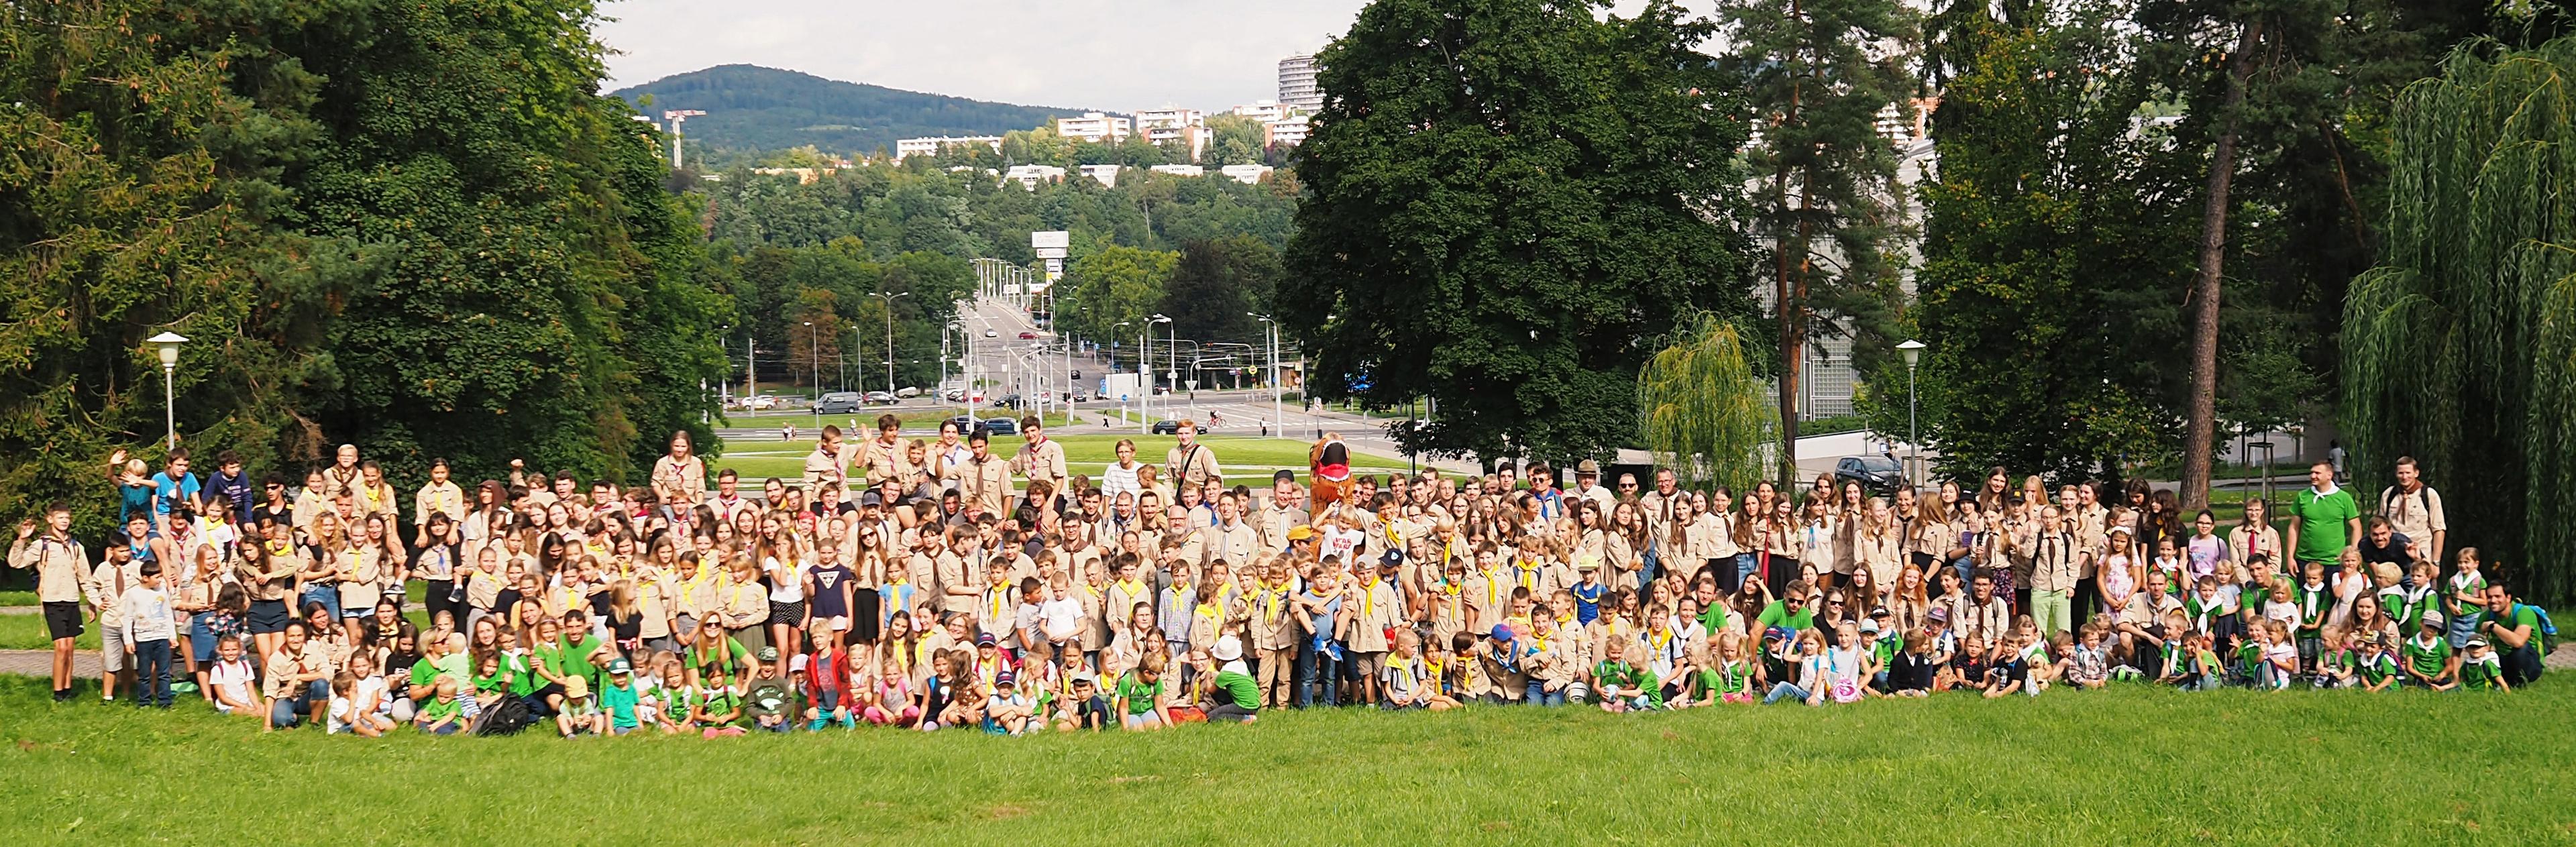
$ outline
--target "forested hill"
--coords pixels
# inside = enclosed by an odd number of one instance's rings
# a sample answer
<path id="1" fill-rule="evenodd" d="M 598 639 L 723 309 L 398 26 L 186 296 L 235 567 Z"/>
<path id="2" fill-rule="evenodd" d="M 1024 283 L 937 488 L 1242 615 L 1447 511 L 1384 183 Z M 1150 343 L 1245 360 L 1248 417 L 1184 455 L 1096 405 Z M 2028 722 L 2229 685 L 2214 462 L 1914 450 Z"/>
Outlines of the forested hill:
<path id="1" fill-rule="evenodd" d="M 711 163 L 720 165 L 754 151 L 780 150 L 810 145 L 825 153 L 867 154 L 881 147 L 891 150 L 897 138 L 939 135 L 994 135 L 1049 123 L 1054 116 L 1076 114 L 1081 110 L 1004 104 L 833 80 L 793 71 L 735 63 L 672 76 L 613 92 L 657 120 L 664 109 L 697 109 L 709 114 L 689 119 L 683 128 L 693 150 L 701 150 Z M 640 104 L 646 94 L 653 98 L 650 107 Z"/>

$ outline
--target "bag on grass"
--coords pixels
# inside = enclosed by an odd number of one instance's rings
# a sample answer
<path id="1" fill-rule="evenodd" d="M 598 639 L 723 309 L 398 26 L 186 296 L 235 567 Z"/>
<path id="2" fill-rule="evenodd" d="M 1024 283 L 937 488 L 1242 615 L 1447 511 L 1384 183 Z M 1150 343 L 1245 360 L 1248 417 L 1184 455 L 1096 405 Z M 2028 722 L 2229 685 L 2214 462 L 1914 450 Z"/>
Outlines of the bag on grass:
<path id="1" fill-rule="evenodd" d="M 515 734 L 534 721 L 525 700 L 514 697 L 505 697 L 497 704 L 483 712 L 473 729 L 474 734 L 480 736 L 499 736 Z"/>

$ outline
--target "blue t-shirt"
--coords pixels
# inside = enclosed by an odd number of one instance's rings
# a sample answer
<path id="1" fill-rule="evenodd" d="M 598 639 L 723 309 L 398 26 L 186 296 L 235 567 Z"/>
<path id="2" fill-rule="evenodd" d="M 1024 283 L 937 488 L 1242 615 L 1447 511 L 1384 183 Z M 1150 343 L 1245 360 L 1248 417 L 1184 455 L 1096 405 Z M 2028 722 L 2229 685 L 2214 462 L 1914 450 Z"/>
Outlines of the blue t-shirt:
<path id="1" fill-rule="evenodd" d="M 215 494 L 220 494 L 229 500 L 232 508 L 234 522 L 245 525 L 250 524 L 254 503 L 251 483 L 246 472 L 227 477 L 219 472 L 207 478 Z"/>
<path id="2" fill-rule="evenodd" d="M 152 514 L 155 486 L 149 483 L 129 485 L 119 482 L 121 498 L 118 523 L 121 527 L 135 514 Z"/>
<path id="3" fill-rule="evenodd" d="M 155 515 L 167 515 L 173 506 L 196 498 L 201 489 L 200 480 L 192 473 L 183 473 L 175 482 L 165 472 L 155 474 L 152 479 Z"/>

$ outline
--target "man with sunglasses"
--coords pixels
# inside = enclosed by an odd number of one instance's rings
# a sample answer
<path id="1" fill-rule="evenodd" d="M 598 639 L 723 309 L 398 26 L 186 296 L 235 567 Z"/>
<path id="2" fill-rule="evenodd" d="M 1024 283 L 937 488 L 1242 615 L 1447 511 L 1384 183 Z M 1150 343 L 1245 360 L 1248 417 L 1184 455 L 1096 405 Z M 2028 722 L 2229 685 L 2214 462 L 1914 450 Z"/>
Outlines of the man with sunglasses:
<path id="1" fill-rule="evenodd" d="M 1792 637 L 1797 633 L 1814 627 L 1814 610 L 1806 608 L 1806 601 L 1810 586 L 1804 580 L 1790 582 L 1783 597 L 1771 601 L 1758 618 L 1756 631 L 1766 631 L 1776 628 L 1789 630 Z"/>

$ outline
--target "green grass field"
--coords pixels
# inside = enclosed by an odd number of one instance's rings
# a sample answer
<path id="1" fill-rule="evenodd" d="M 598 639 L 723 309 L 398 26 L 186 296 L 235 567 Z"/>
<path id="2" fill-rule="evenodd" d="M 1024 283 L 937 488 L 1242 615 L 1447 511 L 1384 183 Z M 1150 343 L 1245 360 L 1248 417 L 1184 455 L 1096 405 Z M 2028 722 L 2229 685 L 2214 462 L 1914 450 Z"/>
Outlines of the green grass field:
<path id="1" fill-rule="evenodd" d="M 1309 441 L 1251 436 L 1207 435 L 1199 440 L 1216 453 L 1231 482 L 1259 486 L 1277 469 L 1306 470 Z M 747 478 L 796 477 L 802 473 L 803 458 L 813 450 L 813 440 L 764 442 L 744 442 L 731 445 L 724 455 L 710 462 L 713 469 L 733 468 Z M 1173 436 L 1074 435 L 1054 439 L 1064 446 L 1070 471 L 1097 477 L 1102 467 L 1115 460 L 1115 445 L 1121 438 L 1133 439 L 1138 446 L 1138 461 L 1158 465 L 1176 440 Z M 1404 461 L 1353 452 L 1356 468 L 1405 469 Z M 992 452 L 1004 456 L 1015 454 L 1024 442 L 1017 436 L 998 436 Z"/>
<path id="2" fill-rule="evenodd" d="M 586 843 L 1431 843 L 2168 844 L 2186 842 L 2301 844 L 2564 844 L 2576 837 L 2576 745 L 2557 723 L 2576 703 L 2564 683 L 2517 695 L 2184 693 L 2140 688 L 1988 701 L 1963 696 L 1840 707 L 1723 707 L 1647 716 L 1499 707 L 1440 714 L 1348 710 L 1268 714 L 1251 726 L 1192 726 L 1161 733 L 1014 738 L 885 730 L 716 740 L 652 737 L 566 741 L 532 733 L 514 738 L 327 737 L 310 730 L 262 736 L 254 719 L 224 718 L 193 702 L 166 713 L 46 701 L 41 679 L 0 677 L 0 792 L 14 799 L 0 829 L 13 843 L 235 842 L 253 830 L 262 842 L 317 843 L 398 835 L 404 843 L 574 840 Z M 237 807 L 256 811 L 215 826 L 167 810 Z"/>
<path id="3" fill-rule="evenodd" d="M 52 644 L 42 614 L 0 614 L 0 649 L 51 649 Z M 99 644 L 99 627 L 95 621 L 85 621 L 83 634 L 75 642 L 82 649 L 95 650 Z"/>

